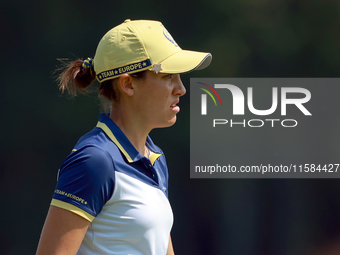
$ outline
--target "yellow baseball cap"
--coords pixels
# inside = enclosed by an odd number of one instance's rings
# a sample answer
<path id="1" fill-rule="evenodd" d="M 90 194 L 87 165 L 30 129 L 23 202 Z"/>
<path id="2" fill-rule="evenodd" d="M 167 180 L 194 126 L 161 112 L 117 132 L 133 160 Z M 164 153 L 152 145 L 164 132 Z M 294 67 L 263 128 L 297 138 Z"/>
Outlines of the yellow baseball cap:
<path id="1" fill-rule="evenodd" d="M 206 68 L 210 63 L 212 59 L 212 55 L 208 53 L 184 50 L 181 49 L 161 22 L 146 20 L 136 20 L 132 21 L 128 19 L 121 24 L 108 31 L 103 37 L 99 43 L 94 58 L 94 68 L 98 81 L 101 82 L 118 77 L 125 73 L 133 73 L 145 70 L 150 70 L 156 72 L 175 74 L 183 73 Z"/>

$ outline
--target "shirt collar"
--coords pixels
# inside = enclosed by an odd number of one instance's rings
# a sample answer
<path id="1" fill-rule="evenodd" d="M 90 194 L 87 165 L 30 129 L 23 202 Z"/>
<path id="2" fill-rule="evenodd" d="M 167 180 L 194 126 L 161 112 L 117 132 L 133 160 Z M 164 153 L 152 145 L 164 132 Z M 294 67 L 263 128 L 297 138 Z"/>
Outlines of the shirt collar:
<path id="1" fill-rule="evenodd" d="M 96 127 L 102 129 L 107 136 L 114 142 L 119 149 L 126 158 L 129 163 L 135 162 L 144 157 L 143 155 L 138 152 L 125 135 L 117 125 L 113 122 L 111 118 L 109 118 L 108 114 L 101 113 L 99 116 L 99 120 Z M 151 152 L 150 159 L 152 165 L 158 157 L 162 155 L 162 151 L 155 145 L 149 136 L 147 136 L 146 145 Z"/>

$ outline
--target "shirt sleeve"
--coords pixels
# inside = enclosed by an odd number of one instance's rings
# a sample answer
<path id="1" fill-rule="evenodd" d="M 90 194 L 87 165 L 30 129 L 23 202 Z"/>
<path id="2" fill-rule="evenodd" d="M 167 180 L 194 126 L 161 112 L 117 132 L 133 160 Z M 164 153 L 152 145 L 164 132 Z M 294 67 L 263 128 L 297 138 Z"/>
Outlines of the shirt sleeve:
<path id="1" fill-rule="evenodd" d="M 96 146 L 87 146 L 71 153 L 62 164 L 58 174 L 58 180 L 51 204 L 58 207 L 71 211 L 90 221 L 92 221 L 99 213 L 105 204 L 111 197 L 114 191 L 115 177 L 114 167 L 112 159 L 108 152 Z"/>

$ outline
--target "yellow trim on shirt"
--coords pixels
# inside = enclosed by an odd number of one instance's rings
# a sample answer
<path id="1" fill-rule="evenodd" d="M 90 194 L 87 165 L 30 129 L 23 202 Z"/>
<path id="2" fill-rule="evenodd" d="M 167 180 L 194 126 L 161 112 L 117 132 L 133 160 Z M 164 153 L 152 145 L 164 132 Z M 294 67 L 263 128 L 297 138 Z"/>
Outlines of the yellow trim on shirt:
<path id="1" fill-rule="evenodd" d="M 115 136 L 114 136 L 112 132 L 107 126 L 107 125 L 101 122 L 98 122 L 97 125 L 97 127 L 102 129 L 106 134 L 117 146 L 120 150 L 125 156 L 130 164 L 131 163 L 133 162 L 133 161 L 129 155 L 118 141 Z"/>
<path id="2" fill-rule="evenodd" d="M 56 199 L 52 199 L 51 204 L 51 205 L 67 210 L 72 212 L 78 215 L 91 222 L 93 221 L 95 217 L 94 216 L 79 208 L 73 205 L 63 201 Z"/>
<path id="3" fill-rule="evenodd" d="M 155 153 L 151 151 L 150 152 L 149 160 L 151 161 L 152 165 L 154 164 L 155 160 L 159 158 L 162 154 Z"/>

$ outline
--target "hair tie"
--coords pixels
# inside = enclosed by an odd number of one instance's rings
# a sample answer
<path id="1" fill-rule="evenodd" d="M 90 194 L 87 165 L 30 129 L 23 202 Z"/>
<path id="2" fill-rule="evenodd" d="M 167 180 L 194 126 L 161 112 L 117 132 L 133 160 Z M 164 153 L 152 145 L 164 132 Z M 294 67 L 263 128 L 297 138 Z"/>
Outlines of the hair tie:
<path id="1" fill-rule="evenodd" d="M 84 60 L 82 64 L 83 71 L 84 70 L 89 68 L 90 70 L 90 71 L 91 76 L 93 76 L 92 72 L 93 68 L 93 60 L 92 58 L 88 58 Z"/>

